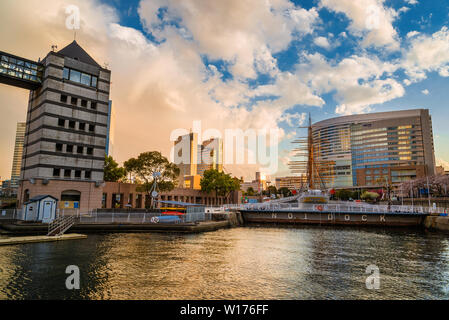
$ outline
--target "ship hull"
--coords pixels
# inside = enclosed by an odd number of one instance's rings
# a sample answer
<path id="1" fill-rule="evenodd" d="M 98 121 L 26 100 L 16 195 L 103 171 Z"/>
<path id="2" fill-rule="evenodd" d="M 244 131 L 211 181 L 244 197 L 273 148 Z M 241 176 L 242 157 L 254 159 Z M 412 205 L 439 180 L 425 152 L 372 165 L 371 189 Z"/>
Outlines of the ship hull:
<path id="1" fill-rule="evenodd" d="M 350 212 L 344 213 L 324 212 L 278 211 L 264 211 L 240 210 L 245 223 L 268 224 L 278 224 L 299 225 L 303 224 L 322 225 L 346 225 L 369 226 L 398 227 L 417 227 L 422 226 L 424 220 L 427 215 L 409 213 L 366 213 Z"/>

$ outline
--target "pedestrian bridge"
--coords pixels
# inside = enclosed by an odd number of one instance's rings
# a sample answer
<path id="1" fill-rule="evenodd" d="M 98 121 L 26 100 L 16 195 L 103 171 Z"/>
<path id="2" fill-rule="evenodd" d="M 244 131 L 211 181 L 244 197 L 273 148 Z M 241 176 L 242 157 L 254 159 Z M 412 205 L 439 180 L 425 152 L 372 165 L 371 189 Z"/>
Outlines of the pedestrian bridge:
<path id="1" fill-rule="evenodd" d="M 43 74 L 44 66 L 40 63 L 36 62 L 0 51 L 0 83 L 1 83 L 30 90 L 36 90 L 42 85 L 43 79 Z"/>

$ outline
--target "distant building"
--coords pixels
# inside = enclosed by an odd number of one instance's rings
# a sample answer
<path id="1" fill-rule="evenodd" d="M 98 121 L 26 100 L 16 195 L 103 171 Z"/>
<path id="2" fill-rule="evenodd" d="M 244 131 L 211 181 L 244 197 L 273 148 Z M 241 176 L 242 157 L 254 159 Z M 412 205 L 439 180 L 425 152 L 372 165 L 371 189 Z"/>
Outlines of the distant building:
<path id="1" fill-rule="evenodd" d="M 436 169 L 436 175 L 445 175 L 445 170 L 443 166 L 437 166 Z"/>
<path id="2" fill-rule="evenodd" d="M 363 114 L 333 118 L 316 123 L 312 125 L 315 160 L 329 163 L 319 174 L 326 183 L 326 187 L 344 188 L 349 187 L 378 187 L 388 184 L 393 185 L 401 182 L 436 174 L 434 148 L 434 143 L 431 117 L 428 109 L 417 109 L 400 111 Z"/>
<path id="3" fill-rule="evenodd" d="M 203 176 L 205 171 L 213 169 L 223 172 L 223 143 L 222 139 L 217 138 L 213 138 L 203 142 L 201 145 L 198 145 L 198 156 L 197 175 Z"/>
<path id="4" fill-rule="evenodd" d="M 174 144 L 174 151 L 180 170 L 180 174 L 178 182 L 178 187 L 185 188 L 200 189 L 200 181 L 206 170 L 215 169 L 221 172 L 223 171 L 223 143 L 221 139 L 215 138 L 210 139 L 199 144 L 197 133 L 192 133 L 179 137 Z"/>
<path id="5" fill-rule="evenodd" d="M 24 143 L 26 127 L 26 123 L 22 122 L 17 123 L 15 143 L 13 159 L 11 175 L 11 187 L 17 189 L 19 185 L 20 176 L 22 159 Z"/>
<path id="6" fill-rule="evenodd" d="M 103 189 L 102 208 L 124 208 L 124 207 L 140 209 L 145 207 L 145 203 L 149 203 L 150 197 L 146 192 L 139 192 L 136 190 L 137 186 L 136 184 L 130 184 L 114 182 L 106 182 Z M 241 196 L 241 192 L 237 191 L 232 192 L 228 199 L 222 196 L 216 197 L 214 193 L 210 194 L 198 190 L 182 188 L 176 188 L 169 192 L 161 192 L 158 197 L 157 201 L 172 201 L 206 205 L 207 206 L 219 206 L 228 203 L 236 204 L 240 202 Z M 161 207 L 168 206 L 160 202 L 157 206 Z"/>
<path id="7" fill-rule="evenodd" d="M 275 183 L 276 189 L 287 188 L 290 190 L 299 190 L 307 184 L 305 177 L 299 176 L 291 176 L 289 177 L 279 177 L 275 179 Z"/>
<path id="8" fill-rule="evenodd" d="M 261 193 L 267 189 L 267 183 L 266 178 L 262 177 L 261 173 L 260 172 L 256 172 L 255 177 L 256 179 L 250 182 L 243 182 L 241 185 L 241 190 L 247 192 L 248 189 L 251 188 L 257 193 Z"/>
<path id="9" fill-rule="evenodd" d="M 107 130 L 106 147 L 105 154 L 108 156 L 114 156 L 114 150 L 115 130 L 115 112 L 112 106 L 112 101 L 110 100 L 109 99 L 108 116 Z"/>
<path id="10" fill-rule="evenodd" d="M 11 180 L 6 180 L 2 182 L 2 196 L 5 197 L 13 197 L 17 196 L 17 187 L 14 187 Z"/>

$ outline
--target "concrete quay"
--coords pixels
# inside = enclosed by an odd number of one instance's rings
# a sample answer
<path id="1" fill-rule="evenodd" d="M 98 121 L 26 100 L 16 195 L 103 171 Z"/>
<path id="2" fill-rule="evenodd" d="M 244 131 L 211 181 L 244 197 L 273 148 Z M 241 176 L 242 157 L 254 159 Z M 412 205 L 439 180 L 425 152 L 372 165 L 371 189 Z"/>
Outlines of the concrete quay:
<path id="1" fill-rule="evenodd" d="M 86 239 L 88 236 L 81 234 L 66 234 L 59 236 L 34 236 L 14 237 L 0 238 L 0 246 L 11 245 L 25 244 L 34 243 L 51 242 L 62 241 L 73 240 Z"/>
<path id="2" fill-rule="evenodd" d="M 437 216 L 429 216 L 425 218 L 424 224 L 425 228 L 429 230 L 449 232 L 449 217 Z"/>
<path id="3" fill-rule="evenodd" d="M 68 230 L 70 232 L 93 233 L 149 233 L 153 232 L 158 233 L 198 233 L 214 231 L 233 226 L 233 222 L 228 219 L 227 220 L 217 221 L 211 221 L 196 223 L 173 224 L 127 223 L 78 223 Z M 47 233 L 49 227 L 45 224 L 34 224 L 10 223 L 1 226 L 7 233 L 17 235 L 42 235 Z"/>

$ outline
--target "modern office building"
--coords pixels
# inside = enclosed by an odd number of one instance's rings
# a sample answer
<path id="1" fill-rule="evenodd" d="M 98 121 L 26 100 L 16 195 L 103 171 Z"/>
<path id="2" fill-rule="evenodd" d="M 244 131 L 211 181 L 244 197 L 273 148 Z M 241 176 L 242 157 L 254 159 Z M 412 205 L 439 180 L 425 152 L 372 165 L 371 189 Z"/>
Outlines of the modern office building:
<path id="1" fill-rule="evenodd" d="M 60 200 L 60 206 L 78 208 L 84 211 L 101 207 L 104 159 L 108 126 L 109 108 L 109 96 L 111 72 L 101 66 L 74 41 L 59 52 L 51 52 L 36 65 L 42 77 L 27 87 L 30 91 L 27 116 L 27 122 L 20 179 L 20 184 L 18 197 L 19 207 L 29 199 L 38 195 L 50 195 Z M 9 68 L 18 68 L 18 59 L 5 57 L 9 62 Z M 28 85 L 20 74 L 16 74 L 14 81 L 22 83 L 24 87 Z"/>
<path id="2" fill-rule="evenodd" d="M 326 167 L 320 167 L 319 174 L 329 187 L 339 188 L 352 187 L 367 187 L 391 185 L 397 184 L 403 181 L 435 174 L 435 165 L 434 146 L 431 117 L 427 109 L 410 110 L 364 114 L 340 117 L 322 121 L 312 125 L 314 158 L 318 162 L 327 163 Z"/>
<path id="3" fill-rule="evenodd" d="M 223 143 L 222 139 L 217 138 L 213 138 L 203 142 L 201 145 L 198 145 L 198 156 L 197 175 L 203 176 L 205 171 L 213 169 L 223 172 Z"/>
<path id="4" fill-rule="evenodd" d="M 107 129 L 106 148 L 105 153 L 108 156 L 114 156 L 114 151 L 115 131 L 115 114 L 114 110 L 112 106 L 112 101 L 109 101 L 108 114 L 109 114 L 108 118 Z"/>
<path id="5" fill-rule="evenodd" d="M 215 169 L 221 172 L 223 171 L 223 143 L 221 139 L 215 138 L 210 139 L 199 144 L 197 133 L 189 133 L 191 134 L 181 136 L 175 141 L 174 145 L 175 161 L 180 169 L 180 174 L 178 183 L 178 187 L 185 188 L 200 189 L 200 181 L 206 170 Z"/>
<path id="6" fill-rule="evenodd" d="M 17 189 L 19 185 L 20 174 L 24 142 L 26 127 L 26 123 L 22 122 L 17 123 L 15 143 L 13 159 L 11 175 L 11 186 Z"/>
<path id="7" fill-rule="evenodd" d="M 275 179 L 275 187 L 278 189 L 283 188 L 287 188 L 290 190 L 299 190 L 303 188 L 307 185 L 307 179 L 303 176 L 289 176 L 287 177 L 279 177 Z"/>
<path id="8" fill-rule="evenodd" d="M 255 175 L 255 179 L 250 182 L 245 182 L 241 183 L 241 190 L 247 192 L 249 188 L 252 188 L 255 192 L 260 194 L 262 192 L 266 190 L 268 185 L 265 176 L 262 176 L 261 172 L 256 172 Z"/>

